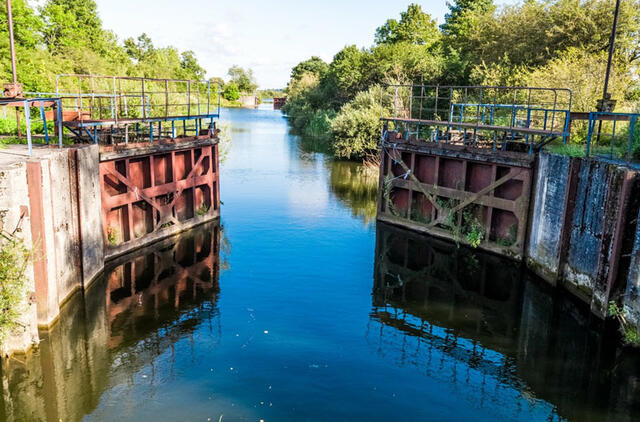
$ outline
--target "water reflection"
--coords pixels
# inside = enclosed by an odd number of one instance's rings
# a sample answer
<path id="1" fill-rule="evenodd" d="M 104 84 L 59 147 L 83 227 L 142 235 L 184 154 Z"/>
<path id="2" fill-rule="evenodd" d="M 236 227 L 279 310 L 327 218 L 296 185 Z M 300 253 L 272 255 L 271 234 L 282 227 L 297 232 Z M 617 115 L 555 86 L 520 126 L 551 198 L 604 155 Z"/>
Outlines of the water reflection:
<path id="1" fill-rule="evenodd" d="M 482 408 L 493 408 L 501 419 L 529 419 L 592 421 L 601 420 L 632 421 L 640 410 L 640 363 L 637 357 L 615 348 L 615 340 L 602 336 L 602 325 L 577 304 L 552 292 L 544 285 L 526 275 L 514 264 L 492 255 L 480 254 L 437 240 L 379 223 L 377 229 L 375 276 L 371 322 L 367 336 L 378 352 L 396 365 L 420 368 L 426 376 L 439 380 L 445 389 Z"/>
<path id="2" fill-rule="evenodd" d="M 63 309 L 59 321 L 50 332 L 45 335 L 38 349 L 28 355 L 2 361 L 2 394 L 0 398 L 0 420 L 15 421 L 78 421 L 97 407 L 103 392 L 114 386 L 131 384 L 133 375 L 147 365 L 154 367 L 154 360 L 163 353 L 170 353 L 173 361 L 175 351 L 173 347 L 178 340 L 192 335 L 196 327 L 208 322 L 210 339 L 220 338 L 219 314 L 217 308 L 220 242 L 221 231 L 217 223 L 210 223 L 196 228 L 179 236 L 158 243 L 145 250 L 135 252 L 133 257 L 125 256 L 111 263 L 104 277 L 94 283 L 84 296 L 78 295 Z M 155 373 L 152 369 L 149 382 L 153 387 Z"/>
<path id="3" fill-rule="evenodd" d="M 377 211 L 378 169 L 377 167 L 349 161 L 329 160 L 326 162 L 330 173 L 330 185 L 331 191 L 339 201 L 350 208 L 354 217 L 362 219 L 367 225 L 375 220 Z"/>

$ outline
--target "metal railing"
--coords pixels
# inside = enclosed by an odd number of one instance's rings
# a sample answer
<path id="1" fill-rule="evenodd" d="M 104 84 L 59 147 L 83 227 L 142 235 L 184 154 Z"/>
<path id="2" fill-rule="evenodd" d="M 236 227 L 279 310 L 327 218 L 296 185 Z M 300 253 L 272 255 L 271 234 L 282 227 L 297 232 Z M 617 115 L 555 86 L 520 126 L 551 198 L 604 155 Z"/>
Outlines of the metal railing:
<path id="1" fill-rule="evenodd" d="M 64 74 L 56 76 L 56 97 L 62 97 L 64 108 L 89 113 L 89 120 L 109 119 L 116 123 L 122 120 L 141 120 L 177 117 L 218 116 L 220 112 L 221 100 L 221 84 L 208 81 L 200 81 L 120 76 L 107 76 L 72 74 Z"/>
<path id="2" fill-rule="evenodd" d="M 0 98 L 0 106 L 10 106 L 23 109 L 24 113 L 26 129 L 26 136 L 29 155 L 33 154 L 32 130 L 34 119 L 32 119 L 32 108 L 38 113 L 43 126 L 43 133 L 46 145 L 50 145 L 50 138 L 45 109 L 49 108 L 53 108 L 53 112 L 55 116 L 54 120 L 60 123 L 62 116 L 62 107 L 60 98 L 55 98 L 37 97 L 35 98 Z M 55 128 L 58 138 L 58 146 L 62 149 L 63 141 L 63 130 L 61 124 L 56 124 Z M 17 124 L 20 124 L 18 119 Z"/>
<path id="3" fill-rule="evenodd" d="M 391 135 L 409 141 L 439 142 L 466 145 L 482 148 L 505 149 L 509 143 L 517 142 L 528 144 L 530 152 L 538 149 L 551 140 L 557 138 L 568 139 L 572 93 L 569 89 L 526 87 L 476 86 L 389 85 L 381 88 L 380 102 L 381 108 L 381 119 L 385 124 L 383 136 Z"/>
<path id="4" fill-rule="evenodd" d="M 616 160 L 620 160 L 629 163 L 634 159 L 635 148 L 640 147 L 640 130 L 639 126 L 640 114 L 634 113 L 592 112 L 588 116 L 588 127 L 586 143 L 586 156 L 594 156 Z"/>

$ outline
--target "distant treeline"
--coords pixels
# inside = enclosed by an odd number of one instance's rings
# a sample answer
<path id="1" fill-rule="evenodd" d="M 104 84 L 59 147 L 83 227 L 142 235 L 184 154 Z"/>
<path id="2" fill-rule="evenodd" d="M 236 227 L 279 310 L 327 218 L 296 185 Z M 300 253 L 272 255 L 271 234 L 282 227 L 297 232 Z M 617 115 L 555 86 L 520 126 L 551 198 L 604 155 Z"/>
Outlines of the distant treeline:
<path id="1" fill-rule="evenodd" d="M 375 45 L 362 49 L 350 44 L 338 52 L 330 64 L 315 56 L 292 68 L 285 111 L 289 116 L 294 130 L 304 135 L 323 139 L 338 157 L 361 159 L 374 152 L 379 134 L 379 84 L 417 83 L 451 85 L 480 85 L 562 87 L 573 90 L 573 111 L 587 111 L 595 109 L 597 99 L 601 98 L 613 17 L 614 0 L 528 0 L 516 5 L 496 7 L 492 0 L 455 0 L 449 4 L 449 12 L 440 26 L 417 5 L 413 4 L 396 19 L 389 19 L 375 31 Z M 640 94 L 638 67 L 640 55 L 640 2 L 636 0 L 622 0 L 610 91 L 618 102 L 617 111 L 637 111 Z"/>

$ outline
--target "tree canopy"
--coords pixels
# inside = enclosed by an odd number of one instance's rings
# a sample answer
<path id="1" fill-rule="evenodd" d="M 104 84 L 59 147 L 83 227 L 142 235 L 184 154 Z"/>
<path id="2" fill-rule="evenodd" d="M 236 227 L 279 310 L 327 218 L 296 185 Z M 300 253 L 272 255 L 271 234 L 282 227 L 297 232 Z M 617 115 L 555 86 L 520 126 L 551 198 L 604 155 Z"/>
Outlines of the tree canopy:
<path id="1" fill-rule="evenodd" d="M 136 38 L 128 38 L 121 42 L 112 31 L 104 29 L 94 0 L 44 0 L 37 11 L 25 0 L 12 0 L 12 9 L 17 60 L 18 79 L 27 91 L 51 92 L 55 87 L 55 75 L 61 73 L 77 73 L 138 76 L 180 79 L 203 79 L 206 73 L 192 51 L 181 52 L 173 46 L 157 47 L 145 33 Z M 0 76 L 5 80 L 11 80 L 11 68 L 7 26 L 0 24 Z M 6 2 L 0 2 L 0 14 L 6 15 Z"/>
<path id="2" fill-rule="evenodd" d="M 444 23 L 440 26 L 416 4 L 412 4 L 396 18 L 387 19 L 375 32 L 375 44 L 367 48 L 348 45 L 338 52 L 327 66 L 317 56 L 301 62 L 292 69 L 285 109 L 295 130 L 305 133 L 315 133 L 309 128 L 317 122 L 326 122 L 332 145 L 340 150 L 336 154 L 349 158 L 360 157 L 376 150 L 377 138 L 374 131 L 361 129 L 357 134 L 349 132 L 346 122 L 373 123 L 370 102 L 375 93 L 370 88 L 378 84 L 411 83 L 465 85 L 528 85 L 542 87 L 567 87 L 573 90 L 574 111 L 592 111 L 601 96 L 613 15 L 613 3 L 608 0 L 527 0 L 514 5 L 495 7 L 493 0 L 450 0 Z M 639 110 L 640 86 L 640 0 L 621 0 L 610 92 L 618 102 L 618 110 Z M 358 147 L 346 146 L 353 141 Z"/>
<path id="3" fill-rule="evenodd" d="M 230 81 L 237 85 L 237 87 L 241 92 L 248 93 L 253 93 L 257 88 L 257 84 L 254 77 L 252 69 L 247 68 L 247 69 L 241 67 L 237 65 L 235 65 L 228 69 L 228 74 L 231 78 Z"/>

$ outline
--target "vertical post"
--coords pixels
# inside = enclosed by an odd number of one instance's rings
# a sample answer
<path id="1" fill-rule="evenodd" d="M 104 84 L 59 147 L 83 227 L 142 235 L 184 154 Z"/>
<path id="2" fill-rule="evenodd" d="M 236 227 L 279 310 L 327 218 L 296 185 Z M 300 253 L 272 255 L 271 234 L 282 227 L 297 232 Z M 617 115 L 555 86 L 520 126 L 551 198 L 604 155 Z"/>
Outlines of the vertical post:
<path id="1" fill-rule="evenodd" d="M 7 0 L 7 4 L 8 26 L 10 42 L 10 51 L 12 68 L 13 84 L 17 86 L 17 70 L 16 65 L 15 50 L 13 30 L 12 10 L 11 5 L 11 0 Z M 17 106 L 15 109 L 16 114 L 17 128 L 18 137 L 21 138 L 22 136 L 21 131 L 20 116 L 19 109 Z"/>
<path id="2" fill-rule="evenodd" d="M 62 116 L 62 102 L 59 98 L 57 101 L 56 99 L 56 108 L 58 127 L 58 135 L 59 147 L 62 148 L 63 141 L 63 137 Z"/>
<path id="3" fill-rule="evenodd" d="M 10 48 L 11 59 L 13 82 L 15 84 L 17 84 L 17 72 L 16 65 L 15 50 L 13 29 L 12 8 L 11 4 L 11 0 L 7 0 L 7 10 L 8 24 Z"/>
<path id="4" fill-rule="evenodd" d="M 210 113 L 210 96 L 211 98 L 210 91 L 210 81 L 207 81 L 207 115 L 211 114 Z"/>
<path id="5" fill-rule="evenodd" d="M 31 156 L 32 154 L 32 144 L 30 118 L 30 106 L 28 101 L 24 101 L 25 118 L 26 130 L 27 139 L 29 155 Z"/>
<path id="6" fill-rule="evenodd" d="M 143 111 L 143 119 L 146 118 L 147 114 L 146 113 L 146 108 L 145 89 L 145 81 L 143 77 L 141 80 L 141 95 L 142 93 L 141 101 L 142 99 L 141 103 Z"/>
<path id="7" fill-rule="evenodd" d="M 191 91 L 191 80 L 188 81 L 187 94 L 188 97 L 187 102 L 188 111 L 187 115 L 190 116 L 190 105 L 191 95 L 190 97 Z"/>
<path id="8" fill-rule="evenodd" d="M 40 100 L 40 109 L 41 119 L 43 123 L 43 127 L 44 131 L 46 144 L 49 145 L 49 140 L 47 124 L 45 116 L 43 100 Z"/>
<path id="9" fill-rule="evenodd" d="M 114 75 L 113 80 L 113 93 L 112 112 L 112 116 L 114 117 L 116 125 L 118 122 L 118 101 L 116 83 L 116 78 Z"/>
<path id="10" fill-rule="evenodd" d="M 169 96 L 168 92 L 168 80 L 165 79 L 165 118 L 169 117 L 168 116 L 168 100 Z"/>
<path id="11" fill-rule="evenodd" d="M 175 122 L 176 121 L 172 120 L 172 130 L 171 134 L 172 132 L 171 138 L 172 140 L 175 139 L 176 135 L 175 126 Z"/>
<path id="12" fill-rule="evenodd" d="M 150 142 L 153 142 L 153 124 L 154 123 L 150 122 L 149 127 L 149 134 Z"/>

